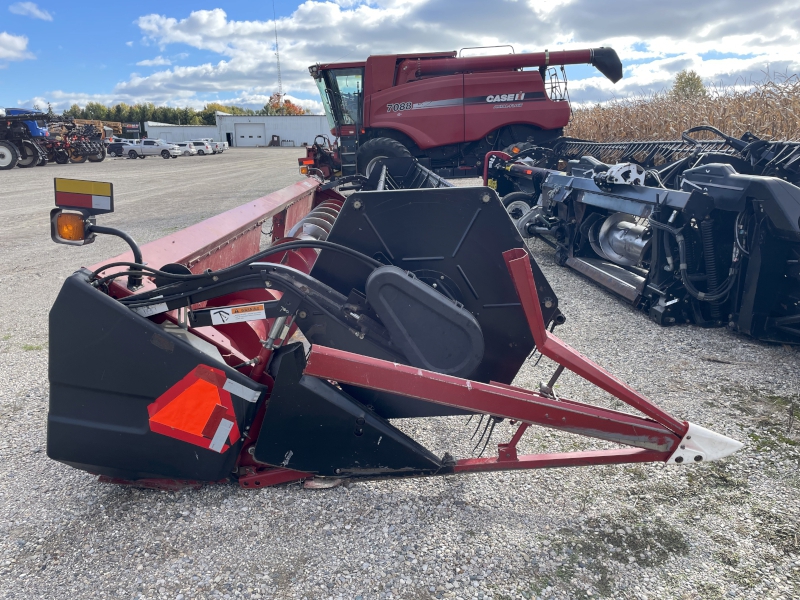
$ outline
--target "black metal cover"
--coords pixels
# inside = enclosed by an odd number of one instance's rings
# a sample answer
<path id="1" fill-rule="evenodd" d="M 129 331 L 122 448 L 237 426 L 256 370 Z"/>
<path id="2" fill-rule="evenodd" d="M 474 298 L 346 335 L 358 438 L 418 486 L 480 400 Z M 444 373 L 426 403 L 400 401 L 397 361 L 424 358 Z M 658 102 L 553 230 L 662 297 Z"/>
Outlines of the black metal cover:
<path id="1" fill-rule="evenodd" d="M 276 383 L 271 394 L 263 424 L 256 443 L 254 457 L 260 462 L 325 476 L 355 476 L 432 474 L 441 468 L 441 463 L 437 457 L 369 409 L 329 382 L 301 374 L 306 365 L 302 344 L 292 344 L 276 352 L 270 369 Z"/>
<path id="2" fill-rule="evenodd" d="M 88 271 L 79 271 L 66 280 L 50 313 L 49 364 L 50 396 L 47 433 L 47 453 L 50 458 L 93 473 L 131 480 L 146 478 L 168 478 L 219 482 L 230 475 L 241 446 L 240 442 L 220 453 L 150 431 L 147 407 L 199 365 L 208 365 L 224 371 L 227 378 L 250 388 L 266 389 L 134 312 L 88 284 Z M 250 423 L 257 405 L 232 395 L 232 402 L 240 432 Z"/>
<path id="3" fill-rule="evenodd" d="M 328 237 L 328 241 L 347 246 L 384 262 L 412 272 L 422 281 L 451 299 L 461 303 L 476 319 L 483 334 L 485 349 L 483 359 L 471 376 L 474 380 L 510 383 L 524 361 L 534 348 L 534 342 L 502 255 L 507 250 L 526 246 L 495 192 L 487 187 L 452 187 L 438 189 L 359 192 L 350 196 L 344 205 Z M 360 262 L 323 249 L 310 275 L 347 296 L 354 288 L 363 294 L 370 269 Z M 556 297 L 535 261 L 531 260 L 546 323 L 559 316 Z"/>
<path id="4" fill-rule="evenodd" d="M 467 378 L 482 361 L 484 350 L 483 336 L 476 319 L 467 311 L 430 286 L 425 284 L 398 267 L 388 266 L 374 270 L 366 282 L 366 296 L 371 306 L 380 316 L 382 322 L 390 333 L 392 341 L 402 350 L 411 365 L 446 374 Z"/>

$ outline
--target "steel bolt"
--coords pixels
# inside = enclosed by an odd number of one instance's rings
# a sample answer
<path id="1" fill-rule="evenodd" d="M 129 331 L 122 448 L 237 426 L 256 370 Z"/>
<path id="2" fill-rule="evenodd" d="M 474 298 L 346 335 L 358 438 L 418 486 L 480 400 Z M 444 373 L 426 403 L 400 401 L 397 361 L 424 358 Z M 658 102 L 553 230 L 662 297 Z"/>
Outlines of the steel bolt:
<path id="1" fill-rule="evenodd" d="M 489 194 L 484 194 L 483 193 L 482 200 L 484 203 L 488 203 L 489 202 L 491 198 Z"/>
<path id="2" fill-rule="evenodd" d="M 252 447 L 248 448 L 248 454 L 252 455 L 250 456 L 254 455 L 255 451 L 255 446 L 250 446 Z"/>
<path id="3" fill-rule="evenodd" d="M 272 283 L 269 281 L 265 282 L 265 288 L 270 288 L 272 287 Z"/>
<path id="4" fill-rule="evenodd" d="M 302 319 L 306 318 L 307 317 L 307 313 L 305 311 L 301 311 L 298 313 L 298 317 Z"/>
<path id="5" fill-rule="evenodd" d="M 335 469 L 335 473 L 338 474 L 342 473 L 340 468 L 336 468 L 338 469 Z"/>
<path id="6" fill-rule="evenodd" d="M 362 207 L 362 203 L 360 200 L 356 200 L 353 204 L 353 208 L 358 210 L 359 209 Z"/>

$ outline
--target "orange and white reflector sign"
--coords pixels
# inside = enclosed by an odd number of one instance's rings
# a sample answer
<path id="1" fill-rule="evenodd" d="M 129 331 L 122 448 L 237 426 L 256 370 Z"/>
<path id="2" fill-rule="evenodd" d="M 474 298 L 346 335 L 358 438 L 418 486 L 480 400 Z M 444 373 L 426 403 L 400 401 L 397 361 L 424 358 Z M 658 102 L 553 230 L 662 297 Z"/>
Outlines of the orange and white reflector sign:
<path id="1" fill-rule="evenodd" d="M 224 371 L 202 364 L 196 367 L 182 379 L 148 406 L 149 422 L 151 431 L 221 453 L 226 451 L 241 437 L 232 401 L 231 394 L 238 396 L 250 402 L 256 402 L 261 392 L 228 379 Z"/>
<path id="2" fill-rule="evenodd" d="M 55 178 L 54 182 L 55 188 L 55 202 L 57 207 L 64 209 L 76 209 L 91 214 L 109 213 L 114 211 L 113 194 L 113 187 L 111 183 L 59 178 Z"/>

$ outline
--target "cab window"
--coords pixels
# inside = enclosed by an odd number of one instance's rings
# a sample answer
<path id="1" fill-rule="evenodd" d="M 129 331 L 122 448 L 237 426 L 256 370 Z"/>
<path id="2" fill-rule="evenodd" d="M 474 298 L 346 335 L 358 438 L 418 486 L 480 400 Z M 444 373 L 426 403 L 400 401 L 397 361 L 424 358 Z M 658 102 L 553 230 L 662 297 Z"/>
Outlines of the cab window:
<path id="1" fill-rule="evenodd" d="M 340 125 L 360 125 L 362 121 L 363 81 L 364 67 L 342 69 L 333 69 L 325 73 L 325 78 L 328 89 L 322 95 L 325 100 L 326 95 L 332 110 L 334 118 Z"/>

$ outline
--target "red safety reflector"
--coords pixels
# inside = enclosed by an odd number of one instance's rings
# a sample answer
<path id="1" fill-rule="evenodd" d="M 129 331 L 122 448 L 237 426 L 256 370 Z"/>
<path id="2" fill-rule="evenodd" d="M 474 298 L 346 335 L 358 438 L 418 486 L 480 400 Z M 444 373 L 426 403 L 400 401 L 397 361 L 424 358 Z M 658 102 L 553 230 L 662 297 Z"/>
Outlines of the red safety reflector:
<path id="1" fill-rule="evenodd" d="M 532 174 L 532 170 L 527 170 L 526 169 L 525 174 L 529 175 Z"/>
<path id="2" fill-rule="evenodd" d="M 59 206 L 81 208 L 92 208 L 92 195 L 56 191 L 56 205 Z"/>
<path id="3" fill-rule="evenodd" d="M 308 159 L 303 159 L 302 162 L 303 165 L 313 165 L 314 163 L 314 159 L 310 159 L 306 158 Z"/>
<path id="4" fill-rule="evenodd" d="M 224 387 L 228 379 L 223 371 L 204 365 L 199 365 L 148 406 L 149 421 L 151 431 L 221 453 L 227 451 L 240 437 L 230 393 Z"/>

